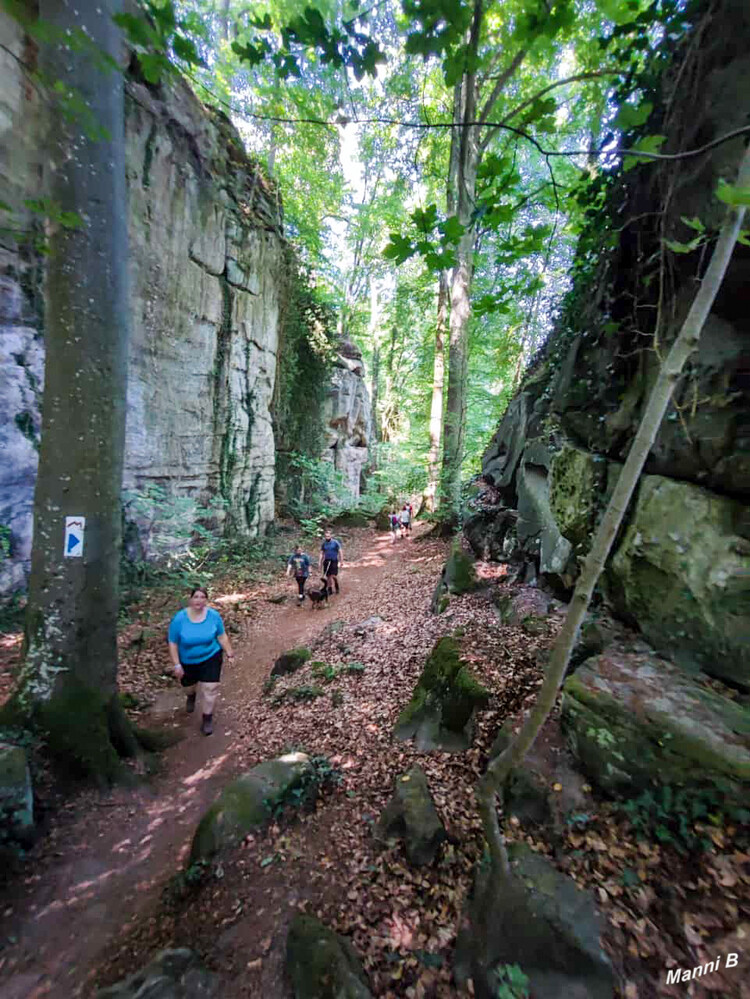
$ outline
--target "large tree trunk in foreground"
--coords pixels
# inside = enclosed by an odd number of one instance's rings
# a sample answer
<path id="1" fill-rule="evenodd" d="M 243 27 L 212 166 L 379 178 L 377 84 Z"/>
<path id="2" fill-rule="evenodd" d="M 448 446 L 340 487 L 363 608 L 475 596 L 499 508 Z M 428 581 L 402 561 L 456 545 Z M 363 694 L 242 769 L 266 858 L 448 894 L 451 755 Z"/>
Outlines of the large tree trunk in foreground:
<path id="1" fill-rule="evenodd" d="M 508 872 L 508 861 L 494 799 L 502 790 L 513 768 L 523 760 L 553 708 L 582 622 L 589 605 L 594 588 L 603 570 L 622 520 L 654 442 L 674 389 L 689 356 L 697 347 L 703 327 L 720 287 L 741 229 L 745 208 L 740 206 L 730 209 L 713 252 L 711 261 L 686 319 L 663 365 L 649 397 L 638 430 L 610 501 L 596 533 L 574 592 L 563 627 L 553 650 L 542 687 L 536 702 L 518 734 L 507 748 L 489 766 L 479 785 L 477 798 L 495 872 L 502 876 Z M 750 148 L 747 148 L 740 167 L 737 186 L 750 190 Z"/>
<path id="2" fill-rule="evenodd" d="M 45 305 L 46 358 L 39 468 L 35 496 L 33 549 L 26 628 L 26 656 L 19 687 L 11 706 L 44 732 L 51 754 L 85 775 L 98 780 L 111 779 L 118 769 L 118 754 L 134 751 L 134 741 L 116 696 L 118 586 L 121 522 L 120 497 L 124 452 L 128 334 L 126 191 L 125 187 L 123 75 L 116 70 L 103 74 L 86 53 L 75 53 L 60 43 L 42 47 L 41 60 L 46 73 L 88 103 L 96 128 L 108 137 L 93 139 L 84 133 L 84 121 L 49 120 L 48 152 L 54 170 L 48 193 L 63 211 L 77 212 L 83 221 L 79 229 L 55 227 L 50 236 Z M 119 60 L 122 51 L 119 32 L 111 19 L 120 7 L 117 0 L 84 5 L 80 13 L 63 0 L 42 0 L 40 17 L 57 28 L 83 30 L 101 50 Z M 82 557 L 65 557 L 65 517 L 85 518 Z"/>
<path id="3" fill-rule="evenodd" d="M 440 448 L 442 436 L 443 414 L 443 401 L 445 362 L 444 340 L 447 299 L 447 272 L 441 271 L 439 277 L 439 286 L 433 368 L 433 378 L 429 429 L 430 445 L 428 460 L 428 478 L 422 499 L 422 509 L 434 513 L 440 474 Z"/>

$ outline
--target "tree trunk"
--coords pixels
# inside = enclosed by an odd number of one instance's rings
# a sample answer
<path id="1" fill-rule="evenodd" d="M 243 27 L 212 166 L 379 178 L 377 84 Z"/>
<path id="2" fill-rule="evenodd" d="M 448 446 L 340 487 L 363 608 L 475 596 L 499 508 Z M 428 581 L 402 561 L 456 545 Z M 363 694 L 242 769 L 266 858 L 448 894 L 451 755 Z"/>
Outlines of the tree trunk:
<path id="1" fill-rule="evenodd" d="M 440 473 L 440 448 L 442 435 L 444 375 L 445 365 L 444 342 L 447 296 L 447 272 L 441 271 L 439 277 L 438 300 L 433 371 L 432 397 L 429 429 L 430 441 L 430 449 L 428 459 L 428 480 L 422 497 L 422 509 L 432 512 L 436 510 L 437 490 Z"/>
<path id="2" fill-rule="evenodd" d="M 594 588 L 601 574 L 680 375 L 689 356 L 696 349 L 703 327 L 720 287 L 741 229 L 745 208 L 739 205 L 731 209 L 721 231 L 708 268 L 686 319 L 663 365 L 649 397 L 635 438 L 593 542 L 575 589 L 563 627 L 553 650 L 538 698 L 520 731 L 507 748 L 489 766 L 479 785 L 478 796 L 480 810 L 493 864 L 500 876 L 508 871 L 508 862 L 495 805 L 495 797 L 503 788 L 513 768 L 523 760 L 553 708 L 582 622 L 589 605 Z M 750 187 L 750 148 L 747 148 L 740 167 L 737 186 L 746 189 Z"/>
<path id="3" fill-rule="evenodd" d="M 42 411 L 42 432 L 34 510 L 34 533 L 26 629 L 26 658 L 12 708 L 45 732 L 50 752 L 84 775 L 100 780 L 112 779 L 118 769 L 118 753 L 133 753 L 135 743 L 117 697 L 117 627 L 121 519 L 120 498 L 124 451 L 129 318 L 127 287 L 127 229 L 125 181 L 123 76 L 119 71 L 101 72 L 87 55 L 53 43 L 42 47 L 41 60 L 46 73 L 86 102 L 98 127 L 106 129 L 107 139 L 93 139 L 83 133 L 80 121 L 68 122 L 61 114 L 49 122 L 48 157 L 54 166 L 48 193 L 61 210 L 79 213 L 83 224 L 77 229 L 54 228 L 50 236 L 45 299 L 45 381 Z M 117 0 L 104 0 L 79 12 L 63 0 L 42 0 L 40 17 L 59 28 L 84 30 L 97 46 L 119 62 L 122 53 L 121 37 L 111 18 L 120 9 Z M 66 537 L 66 517 L 85 518 L 81 557 L 67 557 L 63 550 Z"/>
<path id="4" fill-rule="evenodd" d="M 449 375 L 444 427 L 443 461 L 441 483 L 440 511 L 443 522 L 452 526 L 457 525 L 460 505 L 461 470 L 465 432 L 467 381 L 468 375 L 468 328 L 471 307 L 470 298 L 474 258 L 474 230 L 471 222 L 480 156 L 477 128 L 465 124 L 476 119 L 477 87 L 474 75 L 466 73 L 453 101 L 460 102 L 458 109 L 454 106 L 454 119 L 462 122 L 455 165 L 455 184 L 451 184 L 455 191 L 455 216 L 464 228 L 456 253 L 457 262 L 452 274 L 450 301 Z M 481 22 L 481 5 L 475 6 L 475 18 Z M 478 35 L 479 25 L 475 23 L 471 33 Z"/>

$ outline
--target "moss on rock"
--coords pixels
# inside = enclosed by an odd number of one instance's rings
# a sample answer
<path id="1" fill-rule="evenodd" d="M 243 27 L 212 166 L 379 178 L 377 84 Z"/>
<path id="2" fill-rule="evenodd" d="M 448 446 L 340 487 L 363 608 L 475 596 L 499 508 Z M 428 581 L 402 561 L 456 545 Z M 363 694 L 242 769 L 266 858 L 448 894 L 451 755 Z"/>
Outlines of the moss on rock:
<path id="1" fill-rule="evenodd" d="M 286 966 L 295 999 L 371 999 L 366 977 L 357 954 L 348 940 L 338 935 L 312 916 L 297 914 L 292 920 L 288 931 L 286 954 Z"/>
<path id="2" fill-rule="evenodd" d="M 279 676 L 294 673 L 304 665 L 312 656 L 312 652 L 303 646 L 286 652 L 277 658 L 271 671 L 271 676 Z"/>
<path id="3" fill-rule="evenodd" d="M 222 850 L 238 844 L 250 832 L 264 825 L 270 818 L 275 807 L 283 802 L 291 790 L 300 786 L 312 769 L 309 758 L 304 753 L 292 753 L 274 760 L 266 761 L 232 781 L 226 786 L 217 800 L 202 817 L 193 838 L 190 857 L 191 862 L 209 859 Z"/>
<path id="4" fill-rule="evenodd" d="M 564 685 L 563 722 L 571 749 L 590 778 L 606 791 L 615 794 L 631 794 L 655 782 L 672 785 L 694 785 L 720 777 L 735 782 L 750 782 L 750 711 L 699 685 L 675 666 L 648 654 L 610 652 L 588 660 Z"/>
<path id="5" fill-rule="evenodd" d="M 553 458 L 550 468 L 550 507 L 561 534 L 574 545 L 587 543 L 594 526 L 607 468 L 607 462 L 588 452 L 566 445 Z"/>
<path id="6" fill-rule="evenodd" d="M 428 658 L 410 701 L 399 716 L 394 733 L 397 739 L 405 740 L 414 737 L 418 750 L 423 751 L 437 748 L 458 751 L 468 748 L 471 743 L 471 722 L 475 710 L 486 704 L 490 694 L 461 661 L 457 644 L 453 639 L 445 637 L 439 640 Z"/>

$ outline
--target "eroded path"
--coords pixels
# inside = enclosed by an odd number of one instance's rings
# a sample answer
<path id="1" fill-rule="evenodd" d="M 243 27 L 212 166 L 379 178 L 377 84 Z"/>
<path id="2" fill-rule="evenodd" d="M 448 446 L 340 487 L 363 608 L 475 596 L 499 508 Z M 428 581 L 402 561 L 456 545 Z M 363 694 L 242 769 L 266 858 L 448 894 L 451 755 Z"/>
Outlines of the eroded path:
<path id="1" fill-rule="evenodd" d="M 6 999 L 69 998 L 83 994 L 93 962 L 150 903 L 183 862 L 197 821 L 228 779 L 240 768 L 249 737 L 245 721 L 252 714 L 275 657 L 292 647 L 311 643 L 331 621 L 362 613 L 363 600 L 375 613 L 388 589 L 386 583 L 391 563 L 402 558 L 411 541 L 391 545 L 389 536 L 361 530 L 347 552 L 346 568 L 341 574 L 342 593 L 322 609 L 297 608 L 292 596 L 280 607 L 264 601 L 256 606 L 257 613 L 233 639 L 237 657 L 234 669 L 224 668 L 214 736 L 205 739 L 198 731 L 199 713 L 187 719 L 182 712 L 184 697 L 176 685 L 158 696 L 151 717 L 184 728 L 185 738 L 165 753 L 165 770 L 156 781 L 131 790 L 120 787 L 107 794 L 87 793 L 70 803 L 58 819 L 39 858 L 32 857 L 23 887 L 14 886 L 13 899 L 5 905 L 0 922 L 0 939 L 7 942 L 0 954 L 0 990 Z M 293 581 L 286 580 L 266 590 L 266 595 L 292 593 Z M 215 601 L 218 610 L 244 594 L 229 594 Z"/>

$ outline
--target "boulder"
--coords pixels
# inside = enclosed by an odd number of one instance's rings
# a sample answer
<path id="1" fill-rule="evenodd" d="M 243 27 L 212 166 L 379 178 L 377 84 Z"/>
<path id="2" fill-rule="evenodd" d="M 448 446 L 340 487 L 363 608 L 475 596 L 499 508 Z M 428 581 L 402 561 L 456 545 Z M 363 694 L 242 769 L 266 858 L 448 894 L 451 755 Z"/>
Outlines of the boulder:
<path id="1" fill-rule="evenodd" d="M 517 511 L 496 507 L 491 509 L 485 509 L 473 514 L 464 521 L 463 533 L 476 557 L 484 560 L 505 561 L 513 551 L 515 546 L 515 528 L 517 517 Z"/>
<path id="2" fill-rule="evenodd" d="M 419 766 L 413 766 L 407 773 L 402 775 L 396 780 L 393 796 L 381 815 L 376 831 L 376 837 L 381 840 L 403 839 L 408 860 L 415 866 L 431 864 L 435 859 L 440 845 L 447 837 L 444 827 L 437 814 L 429 790 L 425 774 Z"/>
<path id="3" fill-rule="evenodd" d="M 522 588 L 516 595 L 511 598 L 507 616 L 507 623 L 514 625 L 519 625 L 529 618 L 546 618 L 549 611 L 551 600 L 549 596 L 537 587 L 528 586 Z"/>
<path id="4" fill-rule="evenodd" d="M 607 474 L 607 462 L 605 458 L 566 444 L 554 455 L 550 467 L 550 483 L 549 498 L 550 508 L 560 533 L 574 545 L 583 545 L 587 550 L 590 535 L 594 528 Z"/>
<path id="5" fill-rule="evenodd" d="M 441 613 L 444 608 L 440 606 L 448 594 L 458 595 L 475 589 L 477 585 L 477 579 L 473 557 L 456 545 L 447 560 L 442 570 L 441 576 L 434 590 L 431 605 L 432 613 Z"/>
<path id="6" fill-rule="evenodd" d="M 0 742 L 0 838 L 25 843 L 29 842 L 33 837 L 34 826 L 33 807 L 33 792 L 30 773 L 25 750 L 21 747 Z"/>
<path id="7" fill-rule="evenodd" d="M 271 671 L 271 676 L 277 676 L 290 674 L 295 672 L 299 669 L 311 658 L 312 654 L 310 650 L 303 647 L 288 651 L 277 658 Z"/>
<path id="8" fill-rule="evenodd" d="M 377 513 L 375 517 L 375 526 L 378 531 L 388 531 L 391 527 L 390 518 L 391 514 L 389 510 L 386 508 Z"/>
<path id="9" fill-rule="evenodd" d="M 623 652 L 612 646 L 606 653 L 587 660 L 565 683 L 562 717 L 570 747 L 590 779 L 609 793 L 631 795 L 655 782 L 665 785 L 696 784 L 706 780 L 728 779 L 731 786 L 750 779 L 750 711 L 696 682 L 679 668 L 649 652 Z"/>
<path id="10" fill-rule="evenodd" d="M 365 512 L 358 510 L 346 510 L 336 515 L 332 523 L 333 527 L 347 527 L 351 528 L 366 527 L 370 524 L 370 519 Z"/>
<path id="11" fill-rule="evenodd" d="M 475 678 L 461 661 L 457 644 L 450 638 L 442 638 L 437 642 L 424 667 L 411 699 L 398 718 L 394 732 L 395 739 L 403 740 L 414 738 L 418 751 L 441 749 L 448 751 L 463 751 L 472 744 L 474 711 L 487 703 L 490 694 Z"/>
<path id="12" fill-rule="evenodd" d="M 353 947 L 348 940 L 336 934 L 315 918 L 307 915 L 297 914 L 292 920 L 288 933 L 286 953 L 286 967 L 295 999 L 371 999 L 371 994 L 362 965 Z"/>
<path id="13" fill-rule="evenodd" d="M 363 637 L 367 634 L 375 631 L 384 623 L 384 619 L 378 615 L 373 615 L 354 626 L 354 634 L 359 637 Z"/>
<path id="14" fill-rule="evenodd" d="M 464 986 L 469 978 L 473 979 L 475 995 L 481 999 L 495 999 L 498 983 L 496 968 L 500 965 L 517 964 L 529 978 L 531 995 L 538 999 L 612 999 L 614 992 L 614 975 L 608 959 L 601 947 L 599 939 L 603 926 L 590 893 L 580 891 L 573 880 L 557 871 L 547 859 L 531 851 L 524 845 L 513 844 L 509 850 L 513 873 L 507 881 L 494 875 L 489 865 L 478 865 L 473 891 L 463 918 L 457 943 L 454 973 L 459 986 Z"/>
<path id="15" fill-rule="evenodd" d="M 263 762 L 248 772 L 231 781 L 224 789 L 217 800 L 201 818 L 193 838 L 190 856 L 191 862 L 208 859 L 224 849 L 237 845 L 250 832 L 265 825 L 272 815 L 274 808 L 284 802 L 291 791 L 304 788 L 306 777 L 312 773 L 312 764 L 305 753 L 291 753 L 276 759 Z M 314 784 L 307 788 L 310 794 L 314 793 Z"/>
<path id="16" fill-rule="evenodd" d="M 113 986 L 100 990 L 96 994 L 96 999 L 209 999 L 219 994 L 219 981 L 216 975 L 206 970 L 191 950 L 181 948 L 161 951 L 157 957 L 141 970 Z"/>
<path id="17" fill-rule="evenodd" d="M 561 533 L 550 505 L 548 470 L 542 462 L 530 461 L 524 453 L 517 476 L 518 511 L 517 536 L 526 551 L 538 551 L 540 572 L 558 575 L 565 573 L 572 550 L 572 544 Z"/>
<path id="18" fill-rule="evenodd" d="M 750 657 L 747 644 L 750 615 L 750 556 L 737 530 L 745 510 L 742 504 L 694 485 L 657 476 L 648 476 L 642 481 L 632 518 L 612 562 L 607 578 L 608 593 L 616 609 L 636 619 L 644 635 L 653 646 L 684 667 L 701 670 L 750 691 Z"/>

